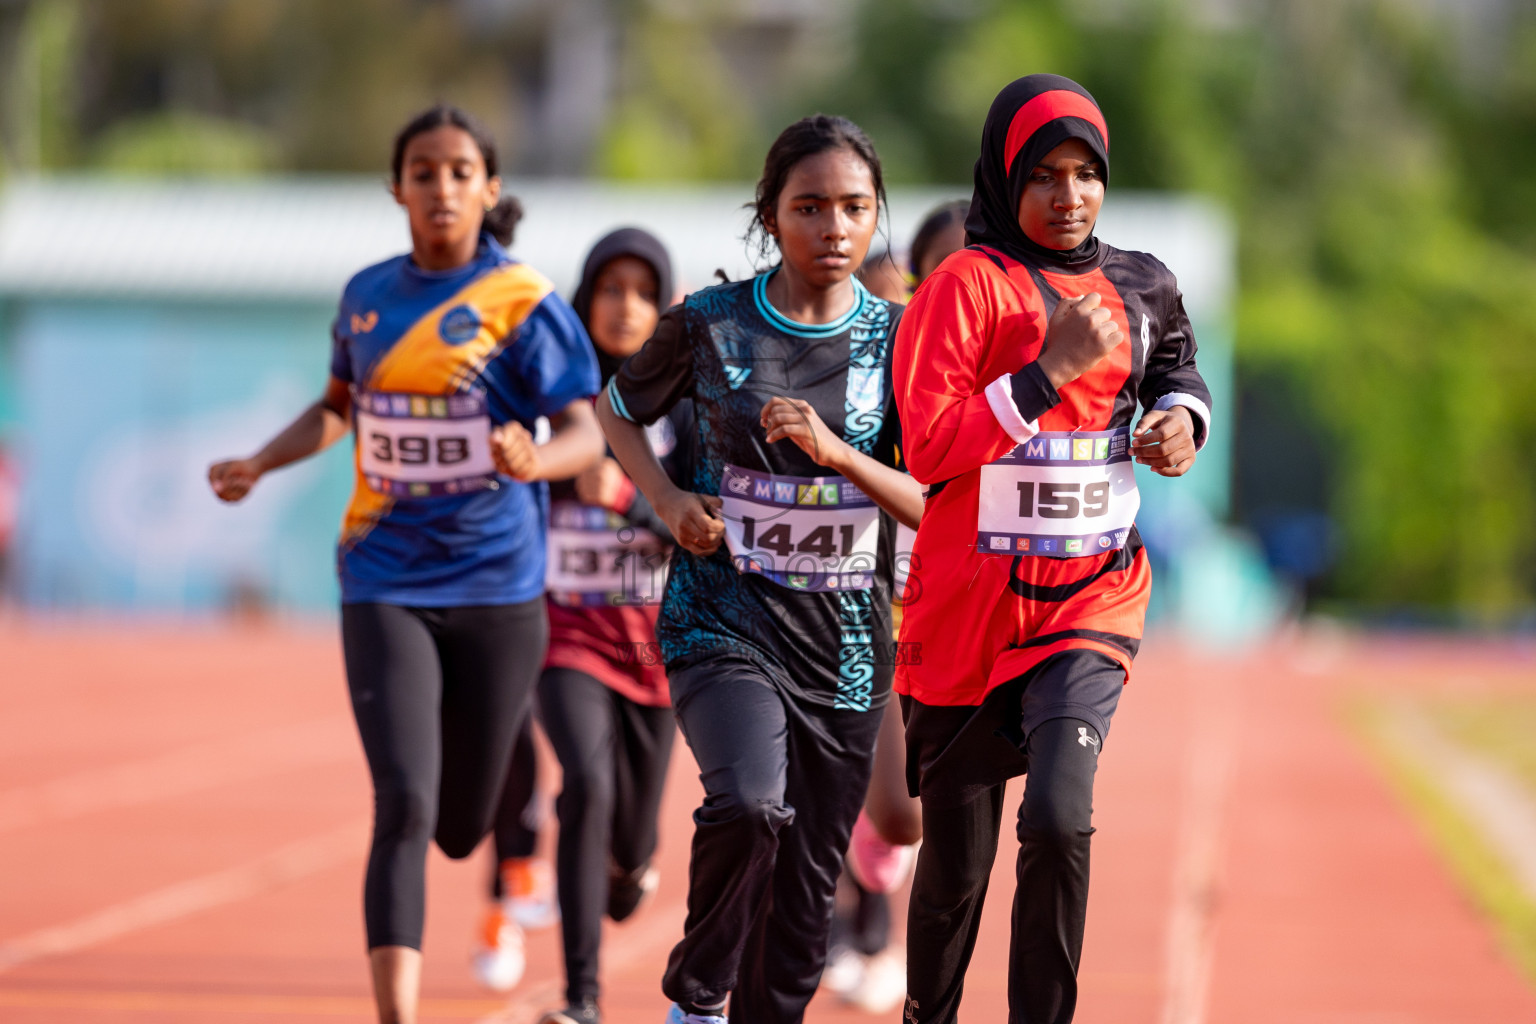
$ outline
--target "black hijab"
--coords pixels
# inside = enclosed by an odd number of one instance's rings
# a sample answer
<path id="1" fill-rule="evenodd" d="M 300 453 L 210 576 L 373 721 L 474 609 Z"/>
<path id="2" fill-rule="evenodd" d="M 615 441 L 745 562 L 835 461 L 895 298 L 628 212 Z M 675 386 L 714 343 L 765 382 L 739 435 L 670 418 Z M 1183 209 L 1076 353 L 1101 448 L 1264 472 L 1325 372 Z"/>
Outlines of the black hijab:
<path id="1" fill-rule="evenodd" d="M 1079 139 L 1088 146 L 1102 166 L 1105 183 L 1108 179 L 1108 130 L 1099 107 L 1085 88 L 1062 76 L 1038 73 L 1015 80 L 1000 92 L 991 106 L 983 130 L 981 150 L 974 172 L 974 193 L 965 224 L 969 243 L 989 245 L 1018 260 L 1027 254 L 1069 264 L 1091 261 L 1098 253 L 1098 239 L 1092 234 L 1072 250 L 1052 250 L 1028 239 L 1018 224 L 1017 209 L 1030 172 L 1052 149 L 1069 139 Z"/>
<path id="2" fill-rule="evenodd" d="M 672 289 L 672 274 L 669 254 L 660 240 L 645 230 L 631 227 L 618 229 L 598 240 L 591 249 L 584 264 L 581 279 L 571 301 L 572 308 L 590 333 L 590 311 L 596 279 L 606 265 L 618 257 L 631 256 L 646 262 L 656 275 L 658 288 L 658 308 L 664 311 L 671 305 Z M 594 348 L 602 378 L 605 382 L 622 365 L 623 359 L 609 355 L 594 343 Z"/>

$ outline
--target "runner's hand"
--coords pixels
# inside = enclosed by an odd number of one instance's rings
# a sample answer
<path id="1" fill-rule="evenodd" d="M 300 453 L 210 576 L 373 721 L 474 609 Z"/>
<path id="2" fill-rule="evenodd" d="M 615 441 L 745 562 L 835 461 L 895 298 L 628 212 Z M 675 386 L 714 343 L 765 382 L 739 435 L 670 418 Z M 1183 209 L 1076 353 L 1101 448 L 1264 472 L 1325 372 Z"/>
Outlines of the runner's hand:
<path id="1" fill-rule="evenodd" d="M 578 500 L 585 504 L 613 509 L 623 491 L 625 475 L 618 462 L 610 457 L 606 457 L 574 478 L 574 487 Z"/>
<path id="2" fill-rule="evenodd" d="M 760 411 L 760 423 L 767 432 L 766 440 L 770 443 L 783 439 L 790 439 L 818 464 L 835 471 L 844 463 L 849 446 L 828 428 L 811 405 L 803 400 L 774 396 Z"/>
<path id="3" fill-rule="evenodd" d="M 1099 293 L 1093 292 L 1080 297 L 1064 297 L 1057 305 L 1048 324 L 1044 349 L 1037 360 L 1055 388 L 1059 388 L 1089 371 L 1126 339 L 1115 324 Z"/>
<path id="4" fill-rule="evenodd" d="M 510 422 L 491 431 L 491 455 L 498 471 L 516 480 L 530 482 L 540 479 L 542 467 L 537 447 L 530 432 L 519 423 Z"/>
<path id="5" fill-rule="evenodd" d="M 236 503 L 243 499 L 260 479 L 262 472 L 255 459 L 233 459 L 215 463 L 210 466 L 208 472 L 209 483 L 214 493 L 220 500 L 230 503 Z"/>
<path id="6" fill-rule="evenodd" d="M 722 503 L 719 497 L 675 489 L 672 494 L 661 503 L 656 509 L 678 543 L 691 553 L 701 556 L 711 555 L 719 548 L 724 535 L 724 522 L 719 513 Z"/>
<path id="7" fill-rule="evenodd" d="M 1196 457 L 1192 414 L 1183 407 L 1177 406 L 1167 410 L 1155 410 L 1143 415 L 1132 433 L 1132 453 L 1135 461 L 1152 468 L 1154 472 L 1167 477 L 1181 476 L 1193 465 Z"/>

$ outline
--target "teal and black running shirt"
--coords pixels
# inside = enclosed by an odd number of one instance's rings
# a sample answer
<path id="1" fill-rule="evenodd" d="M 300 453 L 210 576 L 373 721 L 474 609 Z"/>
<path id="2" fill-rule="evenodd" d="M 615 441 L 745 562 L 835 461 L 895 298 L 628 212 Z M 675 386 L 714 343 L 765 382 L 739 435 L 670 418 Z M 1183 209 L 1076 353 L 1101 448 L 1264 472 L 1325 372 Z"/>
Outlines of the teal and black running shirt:
<path id="1" fill-rule="evenodd" d="M 854 308 L 834 322 L 814 325 L 791 321 L 773 308 L 765 295 L 773 270 L 756 278 L 700 290 L 664 314 L 654 335 L 611 379 L 606 393 L 616 414 L 648 426 L 686 397 L 694 401 L 696 441 L 691 486 L 698 493 L 722 496 L 729 543 L 705 558 L 676 547 L 656 633 L 670 671 L 722 654 L 747 658 L 767 670 L 795 698 L 836 709 L 871 710 L 887 701 L 893 670 L 891 599 L 895 522 L 860 491 L 816 462 L 790 439 L 768 444 L 760 420 L 762 407 L 775 395 L 805 400 L 849 445 L 887 465 L 898 466 L 900 429 L 892 399 L 890 354 L 901 307 L 874 297 L 856 279 Z"/>

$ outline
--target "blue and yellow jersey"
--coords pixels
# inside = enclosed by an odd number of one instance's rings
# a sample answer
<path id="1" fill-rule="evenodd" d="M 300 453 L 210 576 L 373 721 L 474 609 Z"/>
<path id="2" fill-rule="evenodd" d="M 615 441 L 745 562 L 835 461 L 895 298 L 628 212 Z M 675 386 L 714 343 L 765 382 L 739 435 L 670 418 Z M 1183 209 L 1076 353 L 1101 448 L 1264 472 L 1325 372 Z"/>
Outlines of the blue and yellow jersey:
<path id="1" fill-rule="evenodd" d="M 513 603 L 539 598 L 545 586 L 546 485 L 521 483 L 496 473 L 490 462 L 489 431 L 494 426 L 516 421 L 532 432 L 537 417 L 554 415 L 575 399 L 594 395 L 600 382 L 592 346 L 577 316 L 541 274 L 511 258 L 494 240 L 484 237 L 472 263 L 445 273 L 423 271 L 404 255 L 362 270 L 346 285 L 333 331 L 332 375 L 351 386 L 356 437 L 356 483 L 340 534 L 338 567 L 344 603 L 377 602 L 433 607 Z"/>

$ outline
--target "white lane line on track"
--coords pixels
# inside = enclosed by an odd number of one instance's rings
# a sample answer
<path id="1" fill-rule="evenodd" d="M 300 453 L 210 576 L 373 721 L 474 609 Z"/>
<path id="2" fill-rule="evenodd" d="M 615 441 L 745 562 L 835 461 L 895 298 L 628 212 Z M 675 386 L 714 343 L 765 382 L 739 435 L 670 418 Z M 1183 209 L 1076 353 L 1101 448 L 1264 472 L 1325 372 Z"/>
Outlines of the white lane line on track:
<path id="1" fill-rule="evenodd" d="M 1173 894 L 1166 934 L 1164 988 L 1161 1024 L 1205 1024 L 1213 965 L 1216 921 L 1222 894 L 1222 862 L 1226 811 L 1240 727 L 1240 679 L 1214 670 L 1200 672 L 1193 697 L 1193 729 L 1186 753 L 1182 807 L 1174 861 Z"/>
<path id="2" fill-rule="evenodd" d="M 1536 899 L 1536 805 L 1520 782 L 1499 766 L 1449 740 L 1422 709 L 1399 702 L 1390 708 L 1387 722 L 1391 737 L 1404 758 L 1411 758 L 1415 765 L 1433 766 L 1433 771 L 1425 776 L 1466 815 L 1505 862 L 1529 898 Z"/>
<path id="3" fill-rule="evenodd" d="M 668 951 L 674 942 L 681 938 L 687 909 L 681 900 L 645 909 L 643 918 L 633 923 L 609 928 L 602 946 L 601 959 L 603 972 L 610 975 L 625 968 L 640 958 L 653 955 L 659 950 Z M 564 992 L 564 983 L 559 979 L 553 979 L 516 993 L 504 1008 L 481 1019 L 474 1024 L 528 1024 L 559 1001 Z M 657 977 L 657 998 L 661 1001 L 659 971 Z"/>
<path id="4" fill-rule="evenodd" d="M 60 925 L 47 927 L 0 944 L 0 973 L 38 958 L 72 953 L 135 932 L 258 895 L 263 892 L 319 872 L 350 859 L 361 858 L 366 852 L 370 825 L 367 820 L 361 820 L 290 844 L 253 861 L 173 884 Z"/>
<path id="5" fill-rule="evenodd" d="M 358 759 L 359 751 L 349 722 L 343 715 L 298 722 L 197 744 L 150 758 L 84 771 L 43 783 L 0 792 L 0 834 L 104 810 L 132 806 L 180 796 L 292 770 Z"/>

